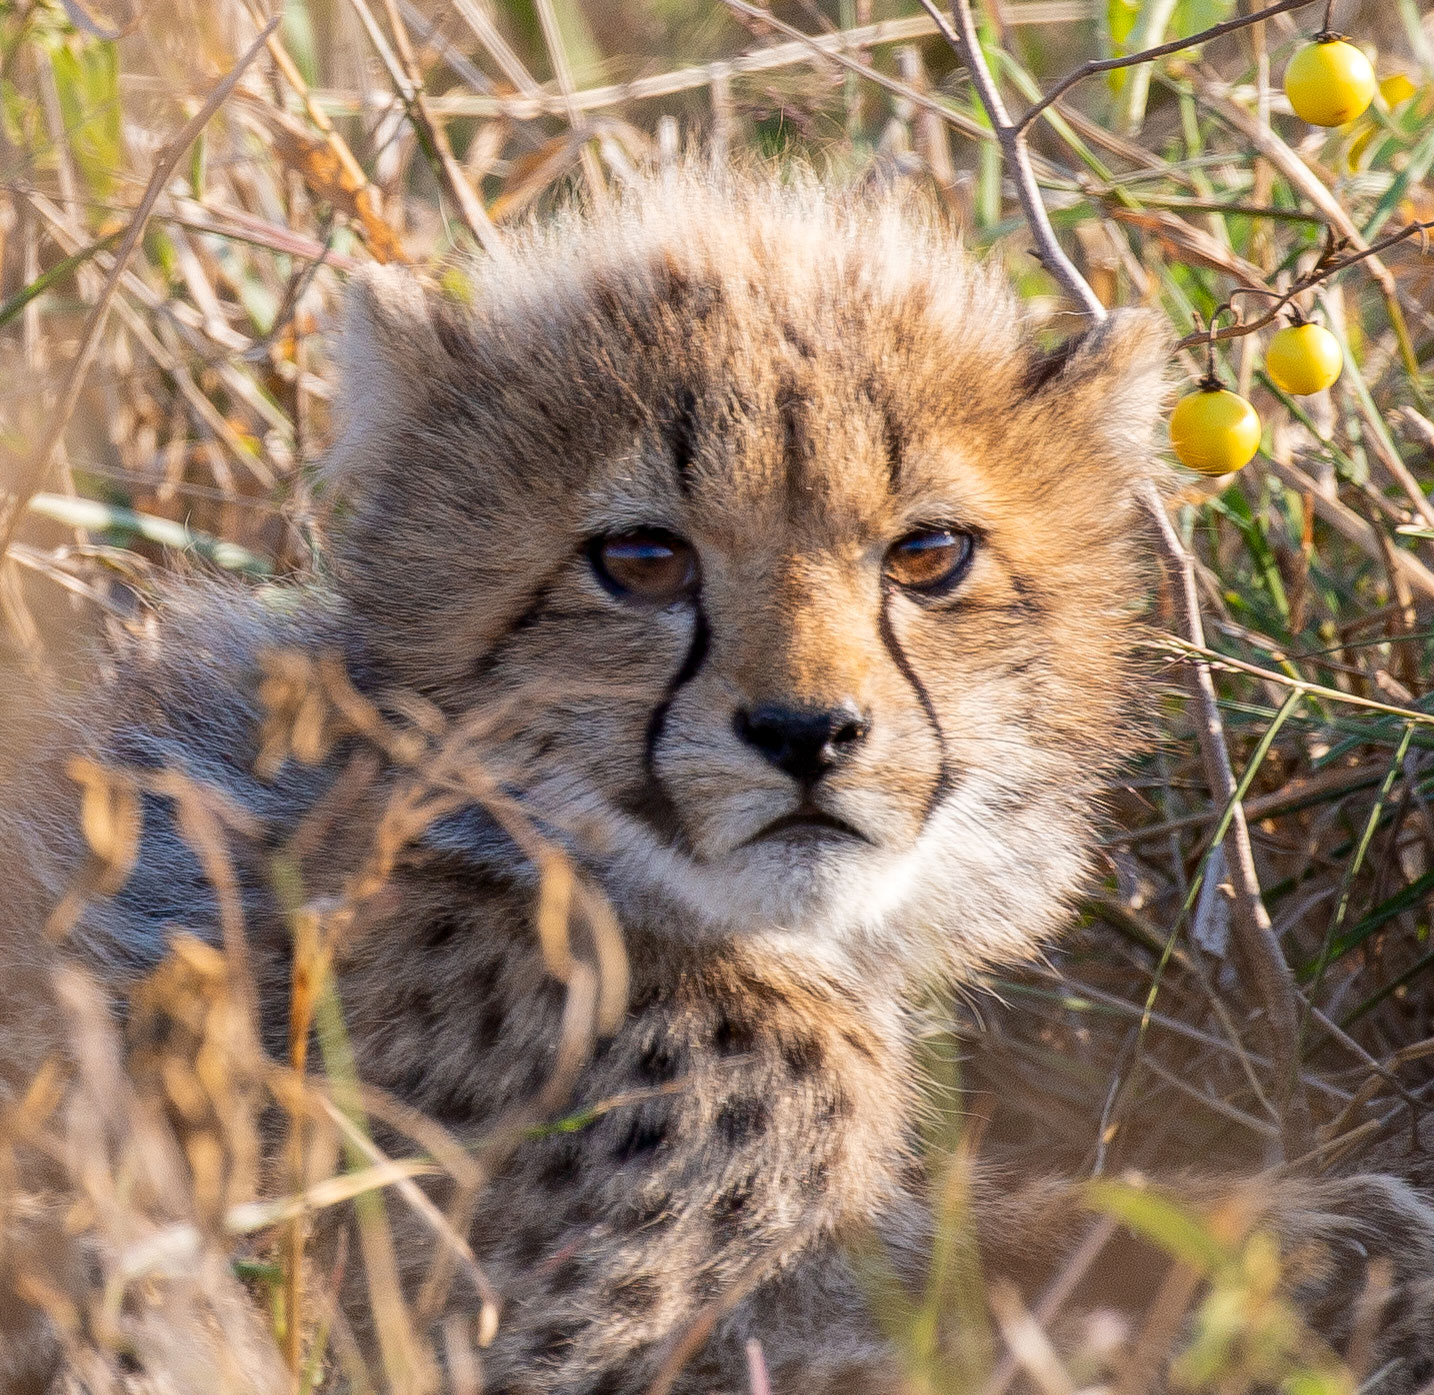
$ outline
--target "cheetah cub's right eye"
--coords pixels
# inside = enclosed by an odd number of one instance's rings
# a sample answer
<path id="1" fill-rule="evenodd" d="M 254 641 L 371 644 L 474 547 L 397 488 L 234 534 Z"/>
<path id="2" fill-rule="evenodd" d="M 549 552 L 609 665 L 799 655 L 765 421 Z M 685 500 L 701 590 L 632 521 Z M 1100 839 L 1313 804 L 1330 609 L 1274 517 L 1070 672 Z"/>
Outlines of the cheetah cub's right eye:
<path id="1" fill-rule="evenodd" d="M 595 538 L 588 545 L 588 559 L 599 581 L 616 598 L 665 607 L 690 596 L 697 590 L 699 575 L 696 553 L 690 543 L 665 529 L 643 528 L 624 533 Z"/>

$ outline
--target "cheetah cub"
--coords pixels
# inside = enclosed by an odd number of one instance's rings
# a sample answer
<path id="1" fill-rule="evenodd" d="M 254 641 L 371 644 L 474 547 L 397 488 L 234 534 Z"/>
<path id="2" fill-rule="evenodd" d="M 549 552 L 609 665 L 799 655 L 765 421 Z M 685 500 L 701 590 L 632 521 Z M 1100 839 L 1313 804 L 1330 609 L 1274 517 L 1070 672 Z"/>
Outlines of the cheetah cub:
<path id="1" fill-rule="evenodd" d="M 351 751 L 258 771 L 261 666 L 268 650 L 341 654 L 358 689 L 387 711 L 413 693 L 456 726 L 481 715 L 504 812 L 476 796 L 444 808 L 404 849 L 334 969 L 361 1077 L 476 1142 L 539 1093 L 572 1044 L 572 998 L 544 964 L 531 830 L 563 850 L 621 923 L 631 980 L 626 1000 L 585 1043 L 558 1113 L 592 1111 L 584 1128 L 527 1131 L 492 1176 L 466 1236 L 502 1303 L 495 1336 L 479 1355 L 489 1395 L 638 1395 L 660 1376 L 691 1395 L 747 1391 L 746 1343 L 759 1340 L 774 1390 L 874 1395 L 903 1388 L 848 1247 L 874 1234 L 918 1276 L 926 1237 L 919 1164 L 921 1006 L 932 992 L 1029 953 L 1058 930 L 1088 872 L 1102 783 L 1134 744 L 1132 642 L 1151 577 L 1138 493 L 1150 479 L 1169 341 L 1158 315 L 1123 311 L 1053 354 L 1040 351 L 1011 292 L 909 197 L 683 174 L 627 194 L 611 209 L 523 234 L 479 269 L 467 300 L 447 299 L 394 271 L 367 273 L 351 293 L 331 481 L 341 498 L 329 584 L 265 597 L 191 584 L 176 591 L 156 638 L 117 657 L 115 678 L 73 714 L 59 746 L 113 765 L 180 770 L 248 814 L 232 856 L 273 1051 L 284 1055 L 292 936 L 265 860 L 303 825 L 341 826 Z M 174 926 L 218 938 L 217 896 L 163 797 L 146 796 L 140 855 L 122 889 L 89 905 L 70 941 L 117 995 L 159 959 Z M 1389 1179 L 1312 1185 L 1274 1217 L 1301 1237 L 1378 1204 L 1410 1275 L 1432 1268 L 1434 1223 L 1412 1192 Z M 1058 1185 L 1023 1194 L 978 1178 L 975 1212 L 996 1249 L 1062 1231 Z M 435 1252 L 431 1233 L 393 1205 L 401 1280 L 418 1293 Z M 39 883 L 58 899 L 78 862 L 58 819 L 48 844 L 27 854 Z M 322 888 L 346 846 L 340 832 L 305 852 L 308 884 Z M 478 1307 L 460 1275 L 433 1327 Z M 1426 1323 L 1393 1354 L 1416 1374 Z"/>

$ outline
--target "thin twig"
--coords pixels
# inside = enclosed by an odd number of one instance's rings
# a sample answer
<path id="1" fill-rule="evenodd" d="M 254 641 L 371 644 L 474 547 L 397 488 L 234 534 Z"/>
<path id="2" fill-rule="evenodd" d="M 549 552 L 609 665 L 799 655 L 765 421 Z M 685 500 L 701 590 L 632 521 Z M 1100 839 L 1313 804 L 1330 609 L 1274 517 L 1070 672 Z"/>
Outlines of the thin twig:
<path id="1" fill-rule="evenodd" d="M 1434 715 L 1414 708 L 1404 708 L 1302 680 L 1277 671 L 1263 668 L 1207 647 L 1203 642 L 1192 642 L 1172 635 L 1161 638 L 1160 645 L 1185 658 L 1193 658 L 1205 666 L 1242 672 L 1266 682 L 1281 685 L 1324 700 L 1359 707 L 1397 718 L 1408 723 L 1434 726 Z"/>
<path id="2" fill-rule="evenodd" d="M 1235 926 L 1268 1022 L 1275 1073 L 1275 1102 L 1279 1112 L 1286 1156 L 1302 1155 L 1312 1144 L 1311 1124 L 1299 1077 L 1299 1009 L 1295 980 L 1278 942 L 1260 890 L 1244 809 L 1236 797 L 1237 786 L 1227 747 L 1209 662 L 1199 657 L 1187 668 L 1187 689 L 1194 705 L 1196 734 L 1208 782 L 1216 802 L 1232 809 L 1224 844 L 1226 864 L 1235 898 Z M 1190 637 L 1190 648 L 1204 649 L 1203 625 L 1193 564 L 1169 518 L 1162 498 L 1149 486 L 1146 501 L 1175 582 L 1174 593 L 1182 627 Z"/>
<path id="3" fill-rule="evenodd" d="M 285 80 L 299 97 L 309 121 L 320 131 L 329 150 L 339 165 L 345 182 L 352 190 L 354 204 L 359 214 L 359 231 L 377 259 L 384 262 L 402 259 L 402 249 L 381 216 L 377 191 L 305 81 L 296 64 L 275 32 L 270 34 L 267 43 L 271 58 Z M 243 0 L 255 24 L 262 20 L 262 13 L 253 0 Z"/>
<path id="4" fill-rule="evenodd" d="M 394 0 L 389 0 L 386 6 L 399 54 L 395 54 L 385 41 L 375 18 L 365 0 L 349 0 L 386 69 L 420 141 L 430 156 L 440 180 L 447 188 L 472 236 L 487 251 L 496 251 L 498 236 L 485 209 L 456 161 L 443 126 L 433 119 L 423 86 L 422 77 Z"/>
<path id="5" fill-rule="evenodd" d="M 1318 0 L 1280 0 L 1275 4 L 1255 12 L 1233 18 L 1190 36 L 1119 58 L 1088 61 L 1070 73 L 1024 113 L 1016 125 L 1017 131 L 1023 131 L 1043 112 L 1074 86 L 1087 77 L 1145 63 L 1189 49 L 1283 13 L 1307 7 Z"/>
<path id="6" fill-rule="evenodd" d="M 1267 309 L 1254 319 L 1247 321 L 1237 320 L 1230 325 L 1213 333 L 1207 330 L 1196 331 L 1182 338 L 1176 346 L 1177 350 L 1204 346 L 1211 342 L 1220 342 L 1248 335 L 1270 325 L 1292 300 L 1351 266 L 1376 256 L 1381 252 L 1414 236 L 1434 230 L 1434 218 L 1409 224 L 1398 232 L 1347 256 L 1322 266 L 1318 265 L 1292 283 L 1286 291 L 1278 294 L 1261 287 L 1241 287 L 1230 296 L 1256 292 L 1274 297 Z"/>
<path id="7" fill-rule="evenodd" d="M 98 348 L 109 310 L 129 262 L 146 229 L 152 211 L 181 160 L 268 41 L 280 21 L 276 15 L 267 25 L 174 139 L 159 153 L 142 197 L 133 214 L 99 297 L 92 308 L 80 338 L 80 348 L 71 364 L 46 433 L 0 517 L 0 560 L 4 557 L 33 495 L 42 487 L 67 428 Z"/>
<path id="8" fill-rule="evenodd" d="M 953 0 L 954 30 L 931 0 L 921 1 L 966 67 L 999 141 L 1031 232 L 1037 241 L 1041 263 L 1096 323 L 1106 319 L 1106 310 L 1059 244 L 1040 195 L 1022 127 L 1012 123 L 982 51 L 969 0 Z"/>
<path id="9" fill-rule="evenodd" d="M 554 74 L 564 106 L 564 114 L 575 133 L 582 134 L 584 122 L 573 100 L 576 88 L 564 41 L 552 0 L 534 0 Z M 606 188 L 599 163 L 590 141 L 584 138 L 580 146 L 580 162 L 592 198 L 600 204 L 605 198 Z"/>
<path id="10" fill-rule="evenodd" d="M 731 78 L 775 71 L 809 61 L 814 51 L 841 64 L 853 52 L 928 38 L 937 28 L 926 15 L 907 16 L 818 35 L 806 34 L 754 8 L 749 16 L 792 38 L 790 42 L 755 48 L 735 57 L 639 77 L 627 82 L 576 90 L 571 101 L 577 111 L 587 113 L 713 86 Z M 500 61 L 490 42 L 498 37 L 491 27 L 479 28 L 484 22 L 475 0 L 451 0 L 454 7 L 471 26 L 513 83 L 516 93 L 448 92 L 430 99 L 433 111 L 445 117 L 507 118 L 521 122 L 544 116 L 564 116 L 568 106 L 552 85 L 539 85 L 528 75 L 523 82 Z M 1065 0 L 1036 0 L 1005 7 L 1003 17 L 1008 28 L 1080 23 L 1088 18 L 1088 7 Z M 329 90 L 321 98 L 329 112 L 348 114 L 373 111 L 376 104 Z M 906 100 L 908 88 L 878 72 L 845 65 Z M 991 132 L 973 123 L 972 137 L 991 140 Z M 390 108 L 396 99 L 383 99 Z"/>

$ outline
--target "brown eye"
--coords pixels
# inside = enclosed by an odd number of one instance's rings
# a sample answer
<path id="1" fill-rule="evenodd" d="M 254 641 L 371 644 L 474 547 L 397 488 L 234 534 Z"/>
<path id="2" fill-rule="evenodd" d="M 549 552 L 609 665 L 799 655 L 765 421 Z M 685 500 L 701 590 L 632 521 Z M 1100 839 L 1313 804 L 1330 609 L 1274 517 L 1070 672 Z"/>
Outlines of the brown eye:
<path id="1" fill-rule="evenodd" d="M 627 533 L 597 538 L 588 545 L 589 560 L 600 582 L 614 596 L 666 606 L 695 592 L 698 576 L 697 557 L 690 543 L 664 529 L 644 528 Z"/>
<path id="2" fill-rule="evenodd" d="M 956 585 L 964 575 L 974 550 L 974 540 L 969 533 L 953 528 L 925 527 L 917 529 L 891 546 L 884 561 L 883 576 L 902 587 L 925 595 L 941 595 Z"/>

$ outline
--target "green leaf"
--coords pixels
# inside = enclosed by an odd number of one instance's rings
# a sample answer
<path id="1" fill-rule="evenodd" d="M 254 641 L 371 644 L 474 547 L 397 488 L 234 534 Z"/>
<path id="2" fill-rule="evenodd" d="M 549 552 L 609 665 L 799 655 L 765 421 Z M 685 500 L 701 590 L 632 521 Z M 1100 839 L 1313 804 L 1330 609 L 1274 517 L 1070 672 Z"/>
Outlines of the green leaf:
<path id="1" fill-rule="evenodd" d="M 1431 126 L 1422 139 L 1409 155 L 1408 162 L 1393 181 L 1379 202 L 1363 232 L 1366 239 L 1375 238 L 1389 217 L 1407 196 L 1411 188 L 1422 183 L 1434 162 L 1434 126 Z"/>
<path id="2" fill-rule="evenodd" d="M 123 235 L 123 230 L 119 230 L 64 259 L 26 285 L 0 307 L 0 328 L 4 327 L 22 311 L 26 305 L 69 276 L 75 269 L 91 260 L 97 253 L 107 250 L 118 242 Z"/>
<path id="3" fill-rule="evenodd" d="M 91 191 L 99 198 L 108 198 L 123 162 L 122 115 L 118 89 L 118 51 L 115 43 L 56 44 L 49 55 L 71 154 L 78 169 Z"/>

